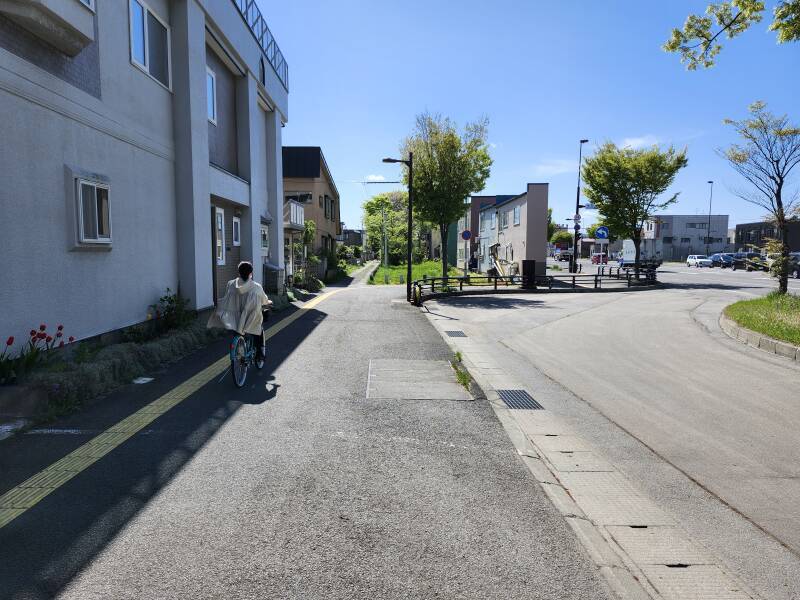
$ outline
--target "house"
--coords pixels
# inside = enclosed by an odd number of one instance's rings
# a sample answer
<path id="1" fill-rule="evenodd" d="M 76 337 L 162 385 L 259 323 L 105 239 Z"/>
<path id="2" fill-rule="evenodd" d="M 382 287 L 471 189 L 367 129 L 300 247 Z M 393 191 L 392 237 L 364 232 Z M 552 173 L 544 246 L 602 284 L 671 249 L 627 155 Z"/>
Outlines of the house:
<path id="1" fill-rule="evenodd" d="M 688 255 L 692 254 L 725 252 L 729 250 L 728 239 L 728 215 L 662 215 L 658 215 L 645 223 L 642 239 L 660 240 L 662 244 L 662 260 L 684 261 Z"/>
<path id="2" fill-rule="evenodd" d="M 149 306 L 168 288 L 179 290 L 195 310 L 212 307 L 242 258 L 282 270 L 282 206 L 281 129 L 288 119 L 288 66 L 257 5 L 241 0 L 130 0 L 126 2 L 99 2 L 95 0 L 0 2 L 0 104 L 6 117 L 0 120 L 2 145 L 0 210 L 3 214 L 5 259 L 0 284 L 0 331 L 18 335 L 40 322 L 63 323 L 72 336 L 87 338 L 145 321 Z M 255 269 L 255 278 L 262 281 L 262 268 Z"/>
<path id="3" fill-rule="evenodd" d="M 736 225 L 735 234 L 735 250 L 744 250 L 754 248 L 763 249 L 768 239 L 781 239 L 781 232 L 775 223 L 769 222 L 755 222 Z M 793 220 L 788 222 L 788 238 L 787 242 L 792 252 L 796 251 L 800 251 L 800 220 Z"/>
<path id="4" fill-rule="evenodd" d="M 292 275 L 296 261 L 297 247 L 292 244 L 301 240 L 305 221 L 313 220 L 317 228 L 311 252 L 325 255 L 336 251 L 336 238 L 341 235 L 340 206 L 340 197 L 324 156 L 320 147 L 284 147 L 282 153 L 283 161 L 284 215 L 285 242 L 284 257 L 288 275 Z M 294 246 L 295 253 L 289 251 Z"/>
<path id="5" fill-rule="evenodd" d="M 433 260 L 440 261 L 442 256 L 443 247 L 441 233 L 438 226 L 434 225 L 429 232 L 427 241 L 429 252 L 428 259 Z M 458 236 L 457 223 L 451 223 L 448 227 L 445 243 L 447 244 L 447 260 L 449 265 L 455 266 L 457 258 L 457 242 Z"/>
<path id="6" fill-rule="evenodd" d="M 347 229 L 343 228 L 340 236 L 338 236 L 337 241 L 346 246 L 363 247 L 365 238 L 365 230 L 357 229 Z"/>
<path id="7" fill-rule="evenodd" d="M 478 244 L 479 271 L 485 273 L 499 265 L 506 274 L 522 274 L 522 260 L 535 260 L 536 274 L 543 276 L 546 270 L 547 238 L 547 216 L 549 183 L 529 183 L 525 193 L 515 196 L 498 196 L 495 204 L 479 209 Z"/>

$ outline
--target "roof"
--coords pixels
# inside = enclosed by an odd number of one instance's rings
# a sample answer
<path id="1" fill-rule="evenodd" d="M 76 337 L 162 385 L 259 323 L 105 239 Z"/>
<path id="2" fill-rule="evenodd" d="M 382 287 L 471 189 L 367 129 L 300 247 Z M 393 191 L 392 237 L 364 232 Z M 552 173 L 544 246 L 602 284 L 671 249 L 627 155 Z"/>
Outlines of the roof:
<path id="1" fill-rule="evenodd" d="M 326 176 L 337 199 L 339 198 L 339 193 L 329 169 L 323 152 L 320 147 L 313 146 L 309 147 L 305 146 L 284 146 L 282 149 L 283 177 L 288 178 L 311 179 L 321 177 L 323 168 Z"/>
<path id="2" fill-rule="evenodd" d="M 507 203 L 525 196 L 528 192 L 516 195 L 496 195 L 494 204 L 493 204 L 479 208 L 480 212 L 503 205 Z"/>

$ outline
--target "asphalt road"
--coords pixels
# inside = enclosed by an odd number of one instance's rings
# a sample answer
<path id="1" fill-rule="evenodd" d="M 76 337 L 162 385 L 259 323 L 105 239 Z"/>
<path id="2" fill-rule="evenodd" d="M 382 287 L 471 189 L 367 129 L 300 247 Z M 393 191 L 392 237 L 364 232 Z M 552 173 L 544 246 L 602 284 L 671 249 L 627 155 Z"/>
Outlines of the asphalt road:
<path id="1" fill-rule="evenodd" d="M 526 295 L 450 298 L 430 305 L 430 309 L 456 322 L 470 337 L 491 343 L 496 358 L 544 399 L 545 407 L 565 416 L 628 477 L 679 518 L 684 526 L 765 598 L 800 599 L 800 444 L 800 365 L 736 343 L 719 330 L 717 321 L 723 306 L 738 299 L 766 294 L 775 287 L 775 280 L 762 273 L 722 270 L 701 270 L 665 264 L 660 279 L 668 284 L 667 289 L 618 294 Z M 790 290 L 800 294 L 800 281 L 791 280 Z"/>
<path id="2" fill-rule="evenodd" d="M 0 598 L 306 598 L 485 598 L 600 599 L 610 596 L 568 525 L 554 509 L 519 458 L 486 401 L 365 399 L 370 359 L 449 359 L 447 347 L 421 313 L 403 302 L 404 287 L 355 286 L 332 295 L 271 339 L 266 370 L 237 391 L 229 379 L 209 383 L 0 530 Z M 225 341 L 159 373 L 153 383 L 124 389 L 85 412 L 41 429 L 0 442 L 0 495 L 225 354 Z"/>

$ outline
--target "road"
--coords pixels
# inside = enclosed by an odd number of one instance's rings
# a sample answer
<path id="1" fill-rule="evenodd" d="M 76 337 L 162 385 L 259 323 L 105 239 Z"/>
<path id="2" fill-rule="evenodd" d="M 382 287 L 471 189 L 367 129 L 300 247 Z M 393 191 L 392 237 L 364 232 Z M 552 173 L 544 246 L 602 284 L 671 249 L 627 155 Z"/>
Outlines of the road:
<path id="1" fill-rule="evenodd" d="M 679 518 L 690 533 L 713 551 L 765 598 L 800 598 L 800 449 L 800 365 L 736 343 L 719 330 L 717 321 L 723 306 L 738 299 L 766 294 L 776 285 L 774 280 L 760 273 L 689 269 L 680 265 L 665 265 L 660 279 L 668 284 L 667 289 L 620 294 L 525 295 L 449 298 L 428 305 L 429 310 L 446 319 L 473 339 L 489 344 L 493 357 L 544 399 L 545 407 L 568 418 L 596 448 L 638 485 Z M 792 280 L 790 290 L 800 294 L 800 282 Z"/>
<path id="2" fill-rule="evenodd" d="M 424 362 L 450 359 L 449 349 L 421 313 L 404 302 L 404 288 L 357 285 L 333 293 L 270 339 L 267 368 L 238 391 L 229 380 L 211 381 L 0 529 L 0 598 L 304 598 L 479 598 L 608 599 L 605 585 L 572 532 L 527 471 L 486 401 L 401 399 L 385 392 L 367 400 L 366 393 L 371 365 L 412 358 Z M 159 373 L 152 384 L 127 387 L 80 414 L 0 442 L 0 495 L 173 389 L 225 356 L 227 342 L 223 341 Z"/>

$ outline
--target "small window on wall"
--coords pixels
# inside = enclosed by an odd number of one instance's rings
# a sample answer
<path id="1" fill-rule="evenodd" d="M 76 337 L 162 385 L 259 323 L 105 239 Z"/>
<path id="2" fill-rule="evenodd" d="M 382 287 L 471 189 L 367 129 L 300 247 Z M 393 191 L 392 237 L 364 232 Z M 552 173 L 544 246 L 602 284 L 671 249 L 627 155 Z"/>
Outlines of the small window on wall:
<path id="1" fill-rule="evenodd" d="M 224 215 L 224 209 L 216 208 L 215 217 L 215 250 L 216 262 L 218 266 L 225 266 L 225 238 Z"/>
<path id="2" fill-rule="evenodd" d="M 239 217 L 233 217 L 232 224 L 232 228 L 233 246 L 241 246 L 240 232 L 241 228 L 241 221 Z"/>
<path id="3" fill-rule="evenodd" d="M 516 225 L 520 225 L 521 213 L 521 208 L 520 206 L 516 206 L 513 211 L 513 223 L 516 227 Z"/>
<path id="4" fill-rule="evenodd" d="M 266 86 L 266 70 L 265 61 L 261 57 L 259 65 L 259 80 L 262 85 Z"/>
<path id="5" fill-rule="evenodd" d="M 207 76 L 206 80 L 207 86 L 207 115 L 208 121 L 215 125 L 217 124 L 217 109 L 216 86 L 216 79 L 214 71 L 207 67 Z"/>
<path id="6" fill-rule="evenodd" d="M 260 233 L 261 247 L 262 251 L 262 255 L 269 256 L 269 236 L 268 227 L 264 226 L 261 226 Z"/>
<path id="7" fill-rule="evenodd" d="M 77 180 L 79 242 L 86 244 L 111 244 L 111 223 L 109 199 L 109 187 L 104 184 L 83 180 Z"/>
<path id="8" fill-rule="evenodd" d="M 131 62 L 170 90 L 171 86 L 170 28 L 141 0 L 129 0 L 130 38 Z"/>

